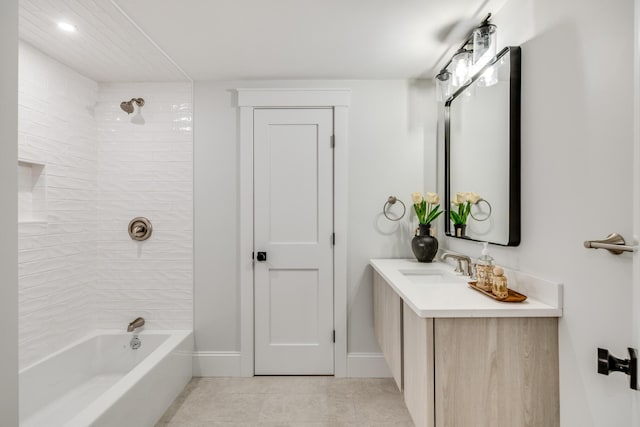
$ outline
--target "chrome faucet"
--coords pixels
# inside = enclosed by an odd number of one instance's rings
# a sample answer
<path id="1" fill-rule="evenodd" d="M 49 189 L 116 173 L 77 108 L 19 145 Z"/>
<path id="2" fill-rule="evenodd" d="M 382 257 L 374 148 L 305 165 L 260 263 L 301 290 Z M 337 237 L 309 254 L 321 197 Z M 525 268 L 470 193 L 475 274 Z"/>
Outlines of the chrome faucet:
<path id="1" fill-rule="evenodd" d="M 132 332 L 136 329 L 142 327 L 145 323 L 145 322 L 144 318 L 140 317 L 138 317 L 130 323 L 129 324 L 127 328 L 127 332 Z"/>
<path id="2" fill-rule="evenodd" d="M 441 257 L 442 262 L 443 261 L 449 258 L 456 259 L 456 267 L 454 271 L 463 275 L 472 277 L 472 266 L 470 257 L 461 254 L 457 254 L 449 252 L 445 252 Z M 466 269 L 463 269 L 462 265 L 462 261 L 466 261 Z"/>

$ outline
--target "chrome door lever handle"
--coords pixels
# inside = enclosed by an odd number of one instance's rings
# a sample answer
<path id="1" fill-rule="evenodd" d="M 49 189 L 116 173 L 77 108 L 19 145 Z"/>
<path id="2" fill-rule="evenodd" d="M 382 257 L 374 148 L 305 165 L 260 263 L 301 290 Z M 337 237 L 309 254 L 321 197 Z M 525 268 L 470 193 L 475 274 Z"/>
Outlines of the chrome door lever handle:
<path id="1" fill-rule="evenodd" d="M 634 252 L 638 249 L 633 246 L 626 245 L 625 239 L 621 235 L 617 233 L 611 233 L 606 239 L 600 240 L 592 240 L 584 241 L 585 248 L 598 249 L 606 249 L 611 253 L 617 255 L 621 254 L 624 252 Z"/>

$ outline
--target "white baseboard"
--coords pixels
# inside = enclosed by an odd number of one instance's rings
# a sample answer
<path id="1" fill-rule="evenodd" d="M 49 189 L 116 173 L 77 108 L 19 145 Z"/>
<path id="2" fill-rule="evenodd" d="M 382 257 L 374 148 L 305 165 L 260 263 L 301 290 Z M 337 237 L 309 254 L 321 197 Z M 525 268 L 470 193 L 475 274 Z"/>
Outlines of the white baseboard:
<path id="1" fill-rule="evenodd" d="M 386 362 L 382 353 L 348 353 L 347 358 L 347 377 L 366 378 L 387 378 L 392 376 Z"/>
<path id="2" fill-rule="evenodd" d="M 232 377 L 241 376 L 241 358 L 239 352 L 226 352 L 222 351 L 218 352 L 204 351 L 193 353 L 193 377 Z"/>
<path id="3" fill-rule="evenodd" d="M 221 352 L 202 351 L 193 353 L 193 377 L 237 377 L 241 376 L 241 361 L 240 352 Z M 347 376 L 358 378 L 383 378 L 392 377 L 383 355 L 380 353 L 349 353 L 347 356 Z"/>

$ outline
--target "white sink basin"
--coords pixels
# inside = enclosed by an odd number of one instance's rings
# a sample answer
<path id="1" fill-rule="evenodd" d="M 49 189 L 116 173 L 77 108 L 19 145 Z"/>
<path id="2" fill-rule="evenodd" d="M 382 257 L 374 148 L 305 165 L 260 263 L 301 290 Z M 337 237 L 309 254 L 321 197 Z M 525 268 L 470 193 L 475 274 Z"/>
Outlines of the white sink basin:
<path id="1" fill-rule="evenodd" d="M 417 284 L 443 284 L 464 283 L 463 277 L 454 275 L 446 271 L 438 269 L 434 269 L 432 270 L 403 270 L 399 271 L 411 282 Z"/>

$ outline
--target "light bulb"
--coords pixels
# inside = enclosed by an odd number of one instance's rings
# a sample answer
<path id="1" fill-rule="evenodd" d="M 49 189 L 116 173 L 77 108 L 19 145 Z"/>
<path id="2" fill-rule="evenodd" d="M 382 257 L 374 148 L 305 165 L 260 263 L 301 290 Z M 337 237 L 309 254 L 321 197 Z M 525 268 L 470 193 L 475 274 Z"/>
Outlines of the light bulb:
<path id="1" fill-rule="evenodd" d="M 451 85 L 454 87 L 459 87 L 465 84 L 469 78 L 469 74 L 471 70 L 471 52 L 466 50 L 462 50 L 457 53 L 453 56 L 451 63 L 452 74 L 451 81 Z"/>
<path id="2" fill-rule="evenodd" d="M 58 28 L 66 32 L 76 32 L 77 30 L 76 26 L 73 25 L 69 23 L 60 21 L 62 22 L 60 22 L 57 23 Z"/>

